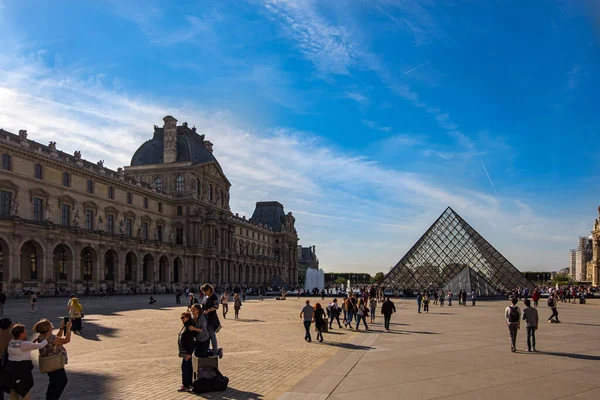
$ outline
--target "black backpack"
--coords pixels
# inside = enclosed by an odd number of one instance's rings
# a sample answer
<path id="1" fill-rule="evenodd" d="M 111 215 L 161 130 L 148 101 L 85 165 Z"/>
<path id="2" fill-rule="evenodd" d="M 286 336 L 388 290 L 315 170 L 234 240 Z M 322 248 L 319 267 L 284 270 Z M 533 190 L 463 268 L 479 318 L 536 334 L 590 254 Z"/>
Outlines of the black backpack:
<path id="1" fill-rule="evenodd" d="M 214 387 L 213 380 L 208 378 L 200 378 L 193 382 L 193 390 L 192 388 L 193 393 L 199 394 L 211 392 L 216 389 L 214 389 Z"/>
<path id="2" fill-rule="evenodd" d="M 518 323 L 519 321 L 519 311 L 517 307 L 515 306 L 510 306 L 510 309 L 508 318 L 508 322 L 513 323 Z"/>
<path id="3" fill-rule="evenodd" d="M 215 369 L 216 375 L 213 381 L 213 390 L 216 391 L 223 391 L 227 390 L 229 381 L 229 378 L 222 375 L 222 373 L 217 369 Z"/>
<path id="4" fill-rule="evenodd" d="M 548 306 L 551 308 L 555 307 L 554 306 L 554 301 L 552 297 L 549 297 L 549 298 L 547 302 Z"/>

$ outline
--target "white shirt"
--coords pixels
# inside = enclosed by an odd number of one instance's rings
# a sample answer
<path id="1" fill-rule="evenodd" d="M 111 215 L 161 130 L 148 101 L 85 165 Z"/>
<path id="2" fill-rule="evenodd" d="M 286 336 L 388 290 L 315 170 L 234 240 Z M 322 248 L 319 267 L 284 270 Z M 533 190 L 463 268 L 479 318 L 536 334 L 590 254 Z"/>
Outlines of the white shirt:
<path id="1" fill-rule="evenodd" d="M 49 343 L 45 340 L 39 343 L 35 343 L 28 341 L 14 340 L 14 339 L 9 342 L 8 349 L 7 349 L 9 361 L 31 361 L 31 351 L 40 349 L 46 346 Z"/>
<path id="2" fill-rule="evenodd" d="M 222 304 L 226 305 L 228 304 L 228 300 L 229 296 L 227 295 L 222 295 L 221 298 L 221 302 Z"/>

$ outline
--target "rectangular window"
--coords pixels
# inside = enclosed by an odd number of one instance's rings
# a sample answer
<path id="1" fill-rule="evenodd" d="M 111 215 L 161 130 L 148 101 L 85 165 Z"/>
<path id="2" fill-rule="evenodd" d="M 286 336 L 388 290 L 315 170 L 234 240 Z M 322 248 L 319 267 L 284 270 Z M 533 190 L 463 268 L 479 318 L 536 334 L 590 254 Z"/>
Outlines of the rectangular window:
<path id="1" fill-rule="evenodd" d="M 68 204 L 64 204 L 64 202 L 61 206 L 61 224 L 64 226 L 70 226 L 70 216 L 71 206 Z"/>
<path id="2" fill-rule="evenodd" d="M 177 228 L 176 231 L 176 244 L 178 245 L 182 245 L 183 243 L 183 229 L 181 228 Z"/>
<path id="3" fill-rule="evenodd" d="M 159 202 L 158 205 L 158 210 L 161 214 L 163 211 L 163 206 L 161 202 Z"/>
<path id="4" fill-rule="evenodd" d="M 10 216 L 11 209 L 12 205 L 12 192 L 6 191 L 0 191 L 0 216 Z"/>
<path id="5" fill-rule="evenodd" d="M 114 234 L 114 215 L 110 214 L 108 215 L 107 216 L 107 232 L 111 234 Z"/>
<path id="6" fill-rule="evenodd" d="M 36 221 L 41 222 L 43 219 L 43 199 L 34 197 L 33 200 L 33 219 Z"/>
<path id="7" fill-rule="evenodd" d="M 42 168 L 41 164 L 36 164 L 34 168 L 34 175 L 36 179 L 42 179 Z"/>
<path id="8" fill-rule="evenodd" d="M 108 187 L 108 198 L 110 199 L 114 199 L 114 188 L 112 187 Z"/>
<path id="9" fill-rule="evenodd" d="M 182 216 L 183 212 L 182 210 L 182 206 L 177 206 L 177 216 Z"/>
<path id="10" fill-rule="evenodd" d="M 133 200 L 132 194 L 133 193 L 129 192 L 127 194 L 127 202 L 128 204 L 132 204 Z"/>
<path id="11" fill-rule="evenodd" d="M 87 183 L 87 192 L 90 193 L 94 193 L 94 184 L 92 180 L 88 180 Z"/>
<path id="12" fill-rule="evenodd" d="M 93 225 L 94 211 L 91 209 L 86 209 L 85 214 L 85 226 L 87 230 L 93 230 Z"/>
<path id="13" fill-rule="evenodd" d="M 63 175 L 63 186 L 68 187 L 70 187 L 71 183 L 70 176 L 70 174 L 66 172 L 64 172 Z"/>
<path id="14" fill-rule="evenodd" d="M 148 240 L 148 230 L 149 230 L 148 226 L 149 226 L 147 222 L 143 222 L 142 225 L 142 239 L 144 240 Z"/>
<path id="15" fill-rule="evenodd" d="M 131 218 L 127 218 L 126 221 L 126 235 L 130 237 L 133 236 L 133 221 Z"/>
<path id="16" fill-rule="evenodd" d="M 2 159 L 2 168 L 5 170 L 11 170 L 11 156 L 8 154 L 3 154 Z"/>
<path id="17" fill-rule="evenodd" d="M 163 226 L 159 225 L 158 227 L 157 225 L 157 233 L 158 241 L 161 242 L 163 241 Z"/>
<path id="18" fill-rule="evenodd" d="M 148 198 L 144 198 L 143 205 L 145 209 L 148 209 L 148 203 L 149 205 Z"/>

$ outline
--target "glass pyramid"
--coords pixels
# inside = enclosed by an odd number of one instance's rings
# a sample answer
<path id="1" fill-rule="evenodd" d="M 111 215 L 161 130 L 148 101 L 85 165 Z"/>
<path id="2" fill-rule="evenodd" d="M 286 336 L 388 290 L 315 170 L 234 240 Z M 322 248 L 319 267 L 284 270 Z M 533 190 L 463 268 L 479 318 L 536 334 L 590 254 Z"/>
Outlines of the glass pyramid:
<path id="1" fill-rule="evenodd" d="M 452 209 L 448 207 L 444 212 L 386 276 L 381 285 L 402 290 L 418 290 L 443 288 L 449 285 L 470 285 L 460 289 L 481 289 L 481 295 L 502 293 L 510 291 L 518 287 L 533 290 L 533 285 L 529 280 Z"/>

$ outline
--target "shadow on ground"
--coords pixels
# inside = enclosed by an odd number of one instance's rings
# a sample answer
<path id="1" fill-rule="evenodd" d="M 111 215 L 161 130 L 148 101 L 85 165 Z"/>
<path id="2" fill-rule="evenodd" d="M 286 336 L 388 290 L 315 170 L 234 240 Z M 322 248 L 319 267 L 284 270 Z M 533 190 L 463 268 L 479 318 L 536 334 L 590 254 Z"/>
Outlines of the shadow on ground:
<path id="1" fill-rule="evenodd" d="M 84 339 L 95 341 L 101 341 L 100 336 L 111 338 L 116 336 L 117 329 L 95 323 L 93 319 L 84 318 L 82 322 L 82 329 L 81 334 L 77 334 Z"/>
<path id="2" fill-rule="evenodd" d="M 263 399 L 264 397 L 259 394 L 251 392 L 240 391 L 229 387 L 226 391 L 222 392 L 214 392 L 201 394 L 197 395 L 198 398 L 211 399 L 225 399 L 229 400 L 234 399 Z"/>
<path id="3" fill-rule="evenodd" d="M 67 365 L 66 369 L 67 373 L 68 383 L 61 397 L 61 400 L 79 400 L 83 399 L 90 400 L 101 400 L 110 398 L 109 387 L 111 379 L 115 379 L 107 375 L 94 374 L 70 371 Z M 46 390 L 48 385 L 48 375 L 40 373 L 36 366 L 34 374 L 35 385 L 32 390 L 32 399 L 44 399 Z M 73 393 L 76 387 L 77 394 Z"/>
<path id="4" fill-rule="evenodd" d="M 600 361 L 600 356 L 595 356 L 582 354 L 570 353 L 551 352 L 545 351 L 540 351 L 539 354 L 548 355 L 559 357 L 563 357 L 570 358 L 586 360 Z"/>

